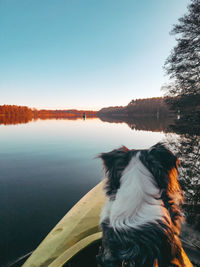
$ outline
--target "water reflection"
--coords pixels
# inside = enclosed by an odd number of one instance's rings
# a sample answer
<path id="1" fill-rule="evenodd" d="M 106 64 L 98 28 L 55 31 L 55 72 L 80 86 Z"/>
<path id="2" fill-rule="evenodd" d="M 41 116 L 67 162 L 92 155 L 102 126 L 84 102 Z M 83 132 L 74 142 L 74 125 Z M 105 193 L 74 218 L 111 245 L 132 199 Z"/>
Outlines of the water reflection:
<path id="1" fill-rule="evenodd" d="M 14 116 L 8 116 L 0 115 L 0 125 L 11 125 L 24 124 L 40 120 L 50 120 L 48 119 L 57 120 L 61 120 L 59 119 L 66 120 L 76 120 L 81 119 L 85 120 L 86 119 L 86 115 L 81 115 L 75 116 L 77 115 L 70 116 L 64 115 L 66 116 L 54 115 L 50 114 L 48 115 L 42 115 L 33 117 L 32 115 L 28 116 L 20 115 Z M 94 119 L 98 117 L 94 116 L 91 115 L 87 117 L 90 119 Z"/>
<path id="2" fill-rule="evenodd" d="M 169 144 L 171 148 L 179 157 L 181 161 L 180 176 L 180 181 L 182 188 L 184 192 L 185 203 L 183 207 L 185 216 L 185 223 L 182 228 L 182 239 L 184 247 L 189 256 L 198 264 L 200 264 L 200 135 L 184 133 L 177 135 L 177 137 L 170 138 L 168 137 Z"/>
<path id="3" fill-rule="evenodd" d="M 187 223 L 193 225 L 195 229 L 200 230 L 200 124 L 196 120 L 194 121 L 190 120 L 192 114 L 187 115 L 187 117 L 183 117 L 182 119 L 173 121 L 175 122 L 169 127 L 177 134 L 177 138 L 172 138 L 169 142 L 172 148 L 181 160 L 180 180 L 183 189 L 185 193 L 185 207 L 186 219 Z"/>
<path id="4" fill-rule="evenodd" d="M 3 261 L 13 260 L 35 248 L 48 232 L 75 202 L 101 179 L 101 163 L 93 160 L 98 153 L 110 150 L 121 145 L 131 148 L 146 148 L 160 141 L 167 141 L 172 150 L 178 155 L 182 163 L 180 174 L 180 181 L 185 194 L 185 201 L 184 210 L 186 217 L 186 223 L 183 228 L 182 236 L 184 245 L 189 256 L 197 263 L 200 244 L 199 230 L 200 226 L 200 133 L 196 124 L 191 125 L 186 121 L 175 121 L 171 118 L 164 118 L 160 120 L 154 117 L 120 118 L 101 117 L 100 119 L 96 118 L 83 118 L 79 116 L 66 118 L 45 118 L 36 119 L 34 123 L 26 124 L 34 121 L 26 117 L 4 118 L 0 116 L 0 124 L 19 124 L 18 126 L 2 127 L 0 142 L 1 149 L 0 158 L 0 166 L 1 170 L 0 179 L 1 184 L 0 195 L 4 204 L 1 210 L 5 230 L 1 234 L 1 238 L 5 241 L 1 248 Z M 29 225 L 25 232 L 24 225 Z M 34 224 L 29 224 L 28 221 L 34 221 Z M 41 217 L 43 221 L 41 226 Z"/>
<path id="5" fill-rule="evenodd" d="M 30 116 L 0 116 L 0 124 L 7 125 L 12 125 L 23 124 L 40 120 L 81 120 L 79 119 L 86 120 L 97 119 L 98 117 L 101 121 L 105 122 L 114 123 L 125 123 L 133 130 L 140 130 L 156 132 L 166 132 L 171 131 L 170 127 L 171 123 L 172 125 L 173 119 L 168 117 L 164 118 L 161 120 L 155 117 L 137 117 L 133 118 L 121 117 L 107 117 L 103 116 L 99 117 L 90 115 L 91 116 L 81 115 L 77 116 L 75 115 L 71 116 L 67 116 L 66 114 L 62 117 L 63 116 L 52 114 L 54 115 L 50 114 L 45 115 L 41 114 L 41 115 L 36 117 Z"/>
<path id="6" fill-rule="evenodd" d="M 143 116 L 131 118 L 132 117 L 112 117 L 100 116 L 100 119 L 105 122 L 116 123 L 121 123 L 125 122 L 132 130 L 140 130 L 156 132 L 166 132 L 171 131 L 170 126 L 173 122 L 173 118 L 168 117 L 162 118 L 162 120 L 156 117 L 141 117 Z"/>
<path id="7" fill-rule="evenodd" d="M 0 115 L 0 126 L 1 124 L 6 125 L 12 125 L 23 124 L 28 123 L 32 121 L 32 116 L 5 116 Z"/>

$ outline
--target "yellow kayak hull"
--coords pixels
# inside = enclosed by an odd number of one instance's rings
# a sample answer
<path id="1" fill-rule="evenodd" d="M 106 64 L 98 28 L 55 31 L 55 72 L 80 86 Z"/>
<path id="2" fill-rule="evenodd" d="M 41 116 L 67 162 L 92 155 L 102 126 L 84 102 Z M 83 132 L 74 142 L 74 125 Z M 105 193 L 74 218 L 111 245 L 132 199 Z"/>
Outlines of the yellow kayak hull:
<path id="1" fill-rule="evenodd" d="M 103 192 L 103 182 L 101 182 L 90 191 L 70 210 L 52 230 L 27 260 L 22 267 L 40 267 L 38 266 L 47 267 L 45 266 L 54 267 L 61 267 L 67 262 L 75 255 L 83 249 L 97 240 L 101 239 L 102 234 L 99 228 L 99 222 L 101 209 L 105 202 L 106 198 Z M 192 267 L 192 265 L 184 251 L 182 251 L 186 267 Z"/>
<path id="2" fill-rule="evenodd" d="M 47 236 L 33 253 L 24 264 L 23 267 L 53 266 L 62 266 L 63 263 L 60 260 L 58 265 L 58 258 L 62 256 L 62 254 L 67 255 L 67 259 L 70 259 L 74 254 L 74 252 L 80 244 L 80 248 L 86 247 L 90 243 L 96 240 L 97 236 L 101 237 L 99 226 L 99 222 L 101 209 L 106 199 L 103 193 L 102 186 L 103 188 L 103 182 L 101 182 L 90 191 L 69 211 L 53 229 Z M 68 249 L 71 252 L 67 253 Z"/>

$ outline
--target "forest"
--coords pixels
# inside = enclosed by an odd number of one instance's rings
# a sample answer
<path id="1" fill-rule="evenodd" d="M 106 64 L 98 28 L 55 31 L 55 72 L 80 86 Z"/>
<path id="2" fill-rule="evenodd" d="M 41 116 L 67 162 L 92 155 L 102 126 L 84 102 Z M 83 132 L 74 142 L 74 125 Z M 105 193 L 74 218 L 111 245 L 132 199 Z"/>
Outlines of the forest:
<path id="1" fill-rule="evenodd" d="M 148 117 L 157 117 L 155 118 L 171 117 L 175 119 L 179 115 L 181 119 L 184 119 L 184 121 L 191 120 L 199 123 L 200 115 L 200 93 L 195 95 L 180 96 L 168 97 L 170 96 L 162 97 L 158 97 L 142 99 L 137 99 L 133 100 L 126 106 L 121 106 L 109 107 L 101 109 L 97 114 L 100 117 L 112 117 L 125 118 Z"/>
<path id="2" fill-rule="evenodd" d="M 96 111 L 82 110 L 78 110 L 74 109 L 70 110 L 49 110 L 41 109 L 43 110 L 38 110 L 34 108 L 32 109 L 26 106 L 8 105 L 0 105 L 0 124 L 5 124 L 3 125 L 12 124 L 27 123 L 33 120 L 42 119 L 42 120 L 47 119 L 57 119 L 61 118 L 66 119 L 76 119 L 86 117 L 84 116 L 91 118 L 96 117 Z"/>
<path id="3" fill-rule="evenodd" d="M 155 98 L 138 99 L 132 100 L 127 106 L 115 107 L 110 107 L 101 109 L 98 113 L 99 116 L 111 116 L 132 117 L 139 117 L 137 116 L 144 117 L 150 117 L 148 116 L 155 117 L 160 117 L 174 115 L 174 111 L 170 109 L 170 105 L 167 102 L 168 97 L 153 97 Z"/>

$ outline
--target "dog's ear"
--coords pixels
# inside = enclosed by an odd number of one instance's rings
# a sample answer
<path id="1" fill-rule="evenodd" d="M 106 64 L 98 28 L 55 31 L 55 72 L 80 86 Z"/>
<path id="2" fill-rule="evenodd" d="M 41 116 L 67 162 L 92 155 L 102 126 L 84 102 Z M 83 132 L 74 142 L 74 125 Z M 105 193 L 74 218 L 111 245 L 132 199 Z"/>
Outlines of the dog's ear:
<path id="1" fill-rule="evenodd" d="M 158 161 L 162 164 L 163 168 L 168 172 L 172 170 L 173 168 L 177 169 L 180 163 L 179 159 L 162 143 L 157 143 L 157 144 L 150 148 L 149 153 L 152 156 Z"/>
<path id="2" fill-rule="evenodd" d="M 164 202 L 168 203 L 168 209 L 173 222 L 178 232 L 180 229 L 180 223 L 183 222 L 183 219 L 180 207 L 183 203 L 183 196 L 178 179 L 178 167 L 180 163 L 179 159 L 162 143 L 158 143 L 149 150 L 149 156 L 152 160 L 150 161 L 152 162 L 151 167 L 151 171 L 155 178 L 159 187 L 160 188 L 164 189 L 162 195 Z"/>
<path id="3" fill-rule="evenodd" d="M 158 143 L 142 154 L 141 159 L 143 163 L 149 170 L 153 175 L 160 189 L 167 189 L 169 185 L 170 181 L 170 173 L 173 172 L 176 174 L 174 178 L 176 180 L 177 180 L 178 172 L 179 159 L 162 143 Z"/>
<path id="4" fill-rule="evenodd" d="M 119 164 L 119 160 L 120 162 L 127 157 L 127 152 L 129 152 L 129 149 L 127 147 L 123 146 L 119 148 L 111 151 L 110 152 L 102 153 L 98 156 L 103 160 L 103 162 L 106 172 L 110 172 L 117 163 Z"/>
<path id="5" fill-rule="evenodd" d="M 113 150 L 110 152 L 100 154 L 99 156 L 103 161 L 103 163 L 107 177 L 107 181 L 105 187 L 106 194 L 111 197 L 111 195 L 115 195 L 116 192 L 120 185 L 120 179 L 123 171 L 128 164 L 130 160 L 130 156 L 129 149 L 123 146 L 121 148 Z"/>

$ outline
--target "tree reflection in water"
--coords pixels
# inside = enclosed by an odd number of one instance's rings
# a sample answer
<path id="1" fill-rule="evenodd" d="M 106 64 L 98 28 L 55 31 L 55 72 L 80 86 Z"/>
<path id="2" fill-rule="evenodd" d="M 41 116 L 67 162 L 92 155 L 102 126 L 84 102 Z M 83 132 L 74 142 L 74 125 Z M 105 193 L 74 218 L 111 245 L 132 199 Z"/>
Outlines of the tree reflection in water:
<path id="1" fill-rule="evenodd" d="M 200 202 L 200 135 L 192 135 L 185 133 L 187 134 L 182 134 L 175 136 L 167 135 L 167 140 L 171 148 L 176 154 L 179 158 L 181 162 L 180 173 L 180 181 L 182 188 L 184 191 L 185 202 L 185 206 L 186 222 L 194 226 L 197 230 L 200 229 L 200 219 L 198 210 Z"/>
<path id="2" fill-rule="evenodd" d="M 172 126 L 168 129 L 176 133 L 176 136 L 170 134 L 166 134 L 168 143 L 170 147 L 176 154 L 179 158 L 181 162 L 180 173 L 180 181 L 184 194 L 185 203 L 183 207 L 185 216 L 185 223 L 182 228 L 182 236 L 183 244 L 188 254 L 199 267 L 200 261 L 200 126 L 198 122 L 187 119 L 186 121 L 184 116 L 181 120 L 176 120 Z"/>

